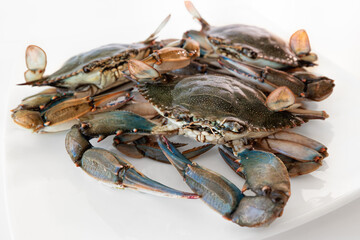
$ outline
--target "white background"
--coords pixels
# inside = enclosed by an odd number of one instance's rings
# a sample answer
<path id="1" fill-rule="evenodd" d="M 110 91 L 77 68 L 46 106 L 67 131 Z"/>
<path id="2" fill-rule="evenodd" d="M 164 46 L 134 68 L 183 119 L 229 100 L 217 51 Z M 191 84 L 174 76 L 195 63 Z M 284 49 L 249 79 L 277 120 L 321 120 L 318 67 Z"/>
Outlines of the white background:
<path id="1" fill-rule="evenodd" d="M 175 37 L 181 37 L 181 33 L 189 29 L 199 29 L 198 25 L 186 11 L 182 1 L 89 1 L 1 1 L 0 12 L 0 68 L 3 76 L 1 80 L 1 126 L 5 126 L 3 121 L 9 117 L 8 108 L 13 106 L 9 106 L 7 102 L 8 98 L 7 94 L 14 84 L 22 82 L 22 73 L 16 72 L 20 65 L 25 71 L 24 54 L 27 45 L 34 44 L 41 46 L 48 53 L 48 74 L 56 69 L 68 58 L 74 54 L 85 51 L 106 44 L 116 42 L 135 42 L 146 38 L 168 13 L 172 13 L 172 19 L 160 34 L 160 38 Z M 336 66 L 333 71 L 340 70 L 354 77 L 353 81 L 360 81 L 359 65 L 360 61 L 360 18 L 359 14 L 360 6 L 360 1 L 221 1 L 221 6 L 219 1 L 194 1 L 195 6 L 209 23 L 215 24 L 245 23 L 264 27 L 276 33 L 285 39 L 293 32 L 300 28 L 306 29 L 309 35 L 313 50 L 321 56 L 319 63 L 331 61 Z M 356 227 L 357 220 L 360 216 L 360 201 L 356 200 L 348 205 L 297 228 L 273 237 L 271 239 L 291 239 L 316 238 L 337 239 L 341 237 L 348 239 L 355 239 L 359 237 Z M 0 239 L 10 239 L 10 235 L 4 202 L 3 182 L 0 184 Z M 352 113 L 348 116 L 359 119 L 359 105 L 354 105 Z M 358 136 L 360 132 L 358 126 L 354 126 L 353 136 Z M 349 182 L 348 185 L 359 185 L 359 182 Z M 332 75 L 331 70 L 322 74 Z M 7 170 L 2 167 L 0 174 Z M 5 150 L 1 149 L 2 158 Z M 355 154 L 353 159 L 360 159 Z M 349 100 L 348 105 L 354 104 Z M 24 96 L 17 96 L 19 100 Z"/>

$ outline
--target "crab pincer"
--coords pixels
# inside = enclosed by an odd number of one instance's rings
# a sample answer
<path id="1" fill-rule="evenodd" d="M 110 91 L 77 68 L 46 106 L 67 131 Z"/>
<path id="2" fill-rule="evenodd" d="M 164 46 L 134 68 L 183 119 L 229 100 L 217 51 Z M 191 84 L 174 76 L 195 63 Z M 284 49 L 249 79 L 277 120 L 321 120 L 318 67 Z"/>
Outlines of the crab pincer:
<path id="1" fill-rule="evenodd" d="M 219 174 L 204 168 L 186 158 L 164 137 L 160 137 L 157 142 L 166 156 L 183 177 L 188 186 L 201 197 L 204 202 L 224 217 L 242 226 L 254 227 L 267 225 L 280 216 L 287 201 L 290 195 L 290 184 L 288 175 L 285 167 L 281 161 L 274 155 L 266 152 L 245 150 L 241 155 L 242 167 L 240 171 L 246 178 L 245 188 L 241 190 L 223 176 Z M 226 159 L 232 162 L 235 158 L 226 148 L 220 148 L 221 155 Z M 257 196 L 246 196 L 242 192 L 250 188 Z"/>
<path id="2" fill-rule="evenodd" d="M 129 162 L 122 158 L 120 156 L 105 149 L 97 148 L 93 147 L 89 141 L 91 137 L 84 134 L 80 125 L 74 125 L 66 137 L 66 149 L 74 163 L 89 175 L 102 182 L 115 188 L 128 188 L 157 195 L 168 197 L 178 198 L 195 199 L 200 197 L 196 194 L 184 192 L 168 187 L 147 177 L 132 166 Z"/>

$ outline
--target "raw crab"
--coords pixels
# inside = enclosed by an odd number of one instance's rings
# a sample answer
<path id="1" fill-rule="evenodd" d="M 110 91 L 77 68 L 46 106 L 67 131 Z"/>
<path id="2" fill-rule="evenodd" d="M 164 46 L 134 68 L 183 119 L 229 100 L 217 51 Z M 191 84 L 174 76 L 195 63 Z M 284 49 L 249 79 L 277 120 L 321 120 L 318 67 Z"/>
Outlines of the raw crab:
<path id="1" fill-rule="evenodd" d="M 282 39 L 262 28 L 241 24 L 235 24 L 218 27 L 211 26 L 203 19 L 190 1 L 185 1 L 185 5 L 194 18 L 198 20 L 202 26 L 201 31 L 190 30 L 183 34 L 184 36 L 193 38 L 200 43 L 202 54 L 209 57 L 214 56 L 221 55 L 262 67 L 283 68 L 291 67 L 312 66 L 313 62 L 317 60 L 317 55 L 311 52 L 310 44 L 307 34 L 304 30 L 300 30 L 294 33 L 291 37 L 289 47 Z"/>
<path id="2" fill-rule="evenodd" d="M 187 32 L 196 41 L 189 39 L 154 42 L 154 37 L 167 21 L 168 17 L 154 33 L 142 43 L 127 45 L 110 45 L 71 58 L 60 70 L 49 76 L 43 77 L 47 57 L 42 49 L 32 46 L 27 49 L 26 59 L 28 70 L 25 74 L 27 85 L 39 86 L 48 85 L 56 87 L 27 98 L 14 110 L 13 121 L 24 127 L 43 132 L 56 131 L 71 128 L 66 137 L 65 144 L 67 152 L 75 164 L 91 176 L 116 188 L 129 188 L 166 196 L 193 199 L 199 198 L 224 217 L 242 226 L 254 227 L 267 225 L 280 216 L 291 194 L 289 177 L 310 173 L 320 167 L 323 159 L 327 156 L 327 149 L 323 144 L 287 130 L 313 119 L 324 119 L 328 117 L 325 112 L 307 110 L 300 99 L 322 100 L 332 93 L 333 81 L 324 77 L 317 77 L 297 69 L 286 72 L 270 68 L 287 68 L 311 65 L 316 57 L 310 53 L 310 47 L 303 32 L 294 35 L 291 51 L 282 41 L 271 35 L 266 45 L 256 48 L 258 38 L 241 45 L 236 42 L 245 29 L 257 30 L 261 35 L 268 34 L 265 30 L 238 26 L 236 36 L 226 35 L 227 29 L 235 27 L 213 28 L 208 25 L 188 1 L 187 7 L 203 26 L 202 32 Z M 171 163 L 177 170 L 194 193 L 178 191 L 148 178 L 120 156 L 107 150 L 94 147 L 89 140 L 97 137 L 99 141 L 114 134 L 114 146 L 125 155 L 137 158 L 146 156 L 159 161 Z M 227 164 L 246 180 L 241 190 L 223 176 L 202 167 L 190 160 L 212 148 L 215 144 L 219 145 L 219 152 Z M 173 135 L 184 135 L 206 144 L 180 153 L 176 148 L 184 145 L 167 140 Z M 225 39 L 220 39 L 215 33 L 226 34 Z M 254 196 L 243 193 L 247 190 L 253 191 Z M 202 63 L 209 63 L 203 70 Z M 212 61 L 203 61 L 207 56 Z M 246 64 L 236 60 L 247 60 Z M 218 53 L 227 55 L 218 57 Z M 280 50 L 275 53 L 272 48 Z"/>
<path id="3" fill-rule="evenodd" d="M 81 118 L 79 124 L 74 126 L 67 135 L 66 148 L 74 162 L 89 174 L 105 182 L 109 182 L 118 187 L 139 188 L 140 182 L 146 182 L 137 175 L 136 181 L 131 165 L 107 150 L 94 148 L 88 140 L 99 136 L 101 140 L 110 135 L 115 135 L 115 146 L 124 153 L 131 156 L 142 153 L 139 146 L 148 146 L 146 153 L 156 159 L 164 160 L 160 148 L 168 160 L 174 165 L 190 188 L 210 206 L 228 219 L 242 226 L 265 226 L 280 216 L 291 192 L 287 165 L 292 176 L 303 174 L 313 171 L 319 167 L 323 158 L 327 155 L 325 146 L 315 141 L 294 133 L 283 131 L 289 128 L 299 126 L 310 119 L 327 117 L 324 112 L 318 112 L 314 118 L 314 112 L 303 109 L 300 113 L 296 110 L 302 105 L 295 102 L 295 96 L 287 87 L 279 87 L 267 97 L 259 90 L 243 83 L 234 77 L 214 74 L 185 76 L 169 74 L 160 75 L 158 71 L 141 61 L 129 60 L 129 70 L 132 77 L 137 79 L 140 94 L 151 103 L 166 121 L 152 121 L 135 114 L 125 111 L 106 112 Z M 201 167 L 188 159 L 195 155 L 201 154 L 212 146 L 207 145 L 181 153 L 164 137 L 158 137 L 157 144 L 148 135 L 172 135 L 175 134 L 188 136 L 198 141 L 221 145 L 220 152 L 227 163 L 247 180 L 241 191 L 223 176 Z M 154 187 L 146 186 L 147 190 L 161 192 L 166 195 L 171 195 L 170 191 Z M 257 196 L 247 196 L 242 193 L 247 190 L 253 191 Z M 182 193 L 182 197 L 189 197 L 189 194 Z"/>

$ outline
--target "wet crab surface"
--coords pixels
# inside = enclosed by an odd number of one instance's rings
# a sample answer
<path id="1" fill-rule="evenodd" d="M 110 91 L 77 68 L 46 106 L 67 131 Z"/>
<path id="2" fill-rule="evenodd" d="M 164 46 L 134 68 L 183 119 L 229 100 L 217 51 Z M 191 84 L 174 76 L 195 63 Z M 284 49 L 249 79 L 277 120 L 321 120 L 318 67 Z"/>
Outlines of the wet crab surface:
<path id="1" fill-rule="evenodd" d="M 240 185 L 241 185 L 241 184 L 240 183 Z M 124 194 L 125 194 L 125 193 L 124 192 Z M 287 210 L 288 212 L 288 209 Z"/>

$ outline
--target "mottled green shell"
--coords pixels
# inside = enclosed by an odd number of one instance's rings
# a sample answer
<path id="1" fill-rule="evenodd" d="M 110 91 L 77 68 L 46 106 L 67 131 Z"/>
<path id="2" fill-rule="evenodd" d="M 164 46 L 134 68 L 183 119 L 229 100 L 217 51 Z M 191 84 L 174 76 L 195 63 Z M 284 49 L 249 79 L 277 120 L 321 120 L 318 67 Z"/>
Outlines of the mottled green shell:
<path id="1" fill-rule="evenodd" d="M 292 66 L 297 66 L 298 57 L 292 52 L 287 43 L 275 35 L 262 28 L 240 24 L 233 24 L 220 27 L 212 27 L 207 31 L 207 35 L 210 37 L 220 38 L 229 41 L 228 45 L 240 45 L 251 49 L 258 53 L 259 57 L 272 61 Z"/>
<path id="2" fill-rule="evenodd" d="M 233 118 L 237 119 L 251 129 L 279 129 L 296 125 L 300 125 L 302 121 L 290 113 L 285 111 L 281 112 L 276 112 L 267 108 L 265 104 L 266 99 L 263 93 L 258 90 L 240 82 L 235 78 L 229 76 L 217 75 L 194 75 L 196 76 L 178 77 L 166 82 L 150 82 L 140 84 L 139 89 L 146 98 L 164 114 L 176 118 L 181 118 L 184 114 L 193 116 L 197 118 L 210 121 L 221 121 L 227 118 Z"/>
<path id="3" fill-rule="evenodd" d="M 48 76 L 48 79 L 53 79 L 68 75 L 81 69 L 85 66 L 95 61 L 100 61 L 105 59 L 111 57 L 118 55 L 120 56 L 126 52 L 131 49 L 140 49 L 145 47 L 145 44 L 111 44 L 100 47 L 74 56 L 65 62 L 61 68 L 52 74 Z"/>

